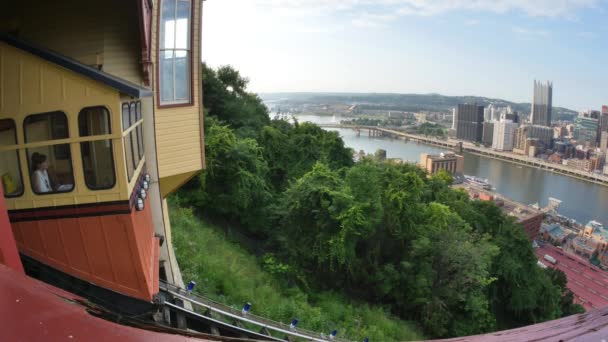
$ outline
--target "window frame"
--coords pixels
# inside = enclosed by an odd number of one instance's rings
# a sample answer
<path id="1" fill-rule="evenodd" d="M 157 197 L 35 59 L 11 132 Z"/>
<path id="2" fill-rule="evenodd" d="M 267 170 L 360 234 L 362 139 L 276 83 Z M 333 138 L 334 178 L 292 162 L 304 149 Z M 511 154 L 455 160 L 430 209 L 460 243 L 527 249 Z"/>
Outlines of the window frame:
<path id="1" fill-rule="evenodd" d="M 132 141 L 130 136 L 130 132 L 124 133 L 131 129 L 132 125 L 130 121 L 130 102 L 122 102 L 121 109 L 121 120 L 123 125 L 121 134 L 121 138 L 124 151 L 124 158 L 126 170 L 127 180 L 130 182 L 135 174 L 136 169 L 133 150 Z M 131 166 L 133 170 L 130 174 L 129 169 L 129 160 L 126 153 L 130 153 L 131 157 Z M 127 111 L 127 121 L 129 125 L 125 128 L 125 107 Z M 128 139 L 131 144 L 130 149 L 127 148 L 126 139 Z"/>
<path id="2" fill-rule="evenodd" d="M 22 126 L 24 137 L 24 152 L 26 157 L 28 168 L 27 167 L 31 191 L 34 195 L 42 196 L 72 193 L 76 188 L 76 178 L 74 174 L 74 168 L 72 148 L 72 142 L 50 143 L 55 140 L 63 141 L 70 139 L 69 120 L 68 115 L 63 110 L 56 110 L 56 111 L 28 114 L 23 120 L 23 128 Z M 69 164 L 73 181 L 72 188 L 68 191 L 63 191 L 39 192 L 35 191 L 31 179 L 30 171 L 31 169 L 31 157 L 28 150 L 32 149 L 27 147 L 28 144 L 40 143 L 41 142 L 49 142 L 48 146 L 68 145 L 69 157 Z M 55 113 L 61 113 L 65 117 L 66 123 L 67 137 L 63 138 L 48 140 L 44 140 L 32 142 L 28 142 L 26 125 L 28 124 L 28 118 L 32 117 L 32 116 L 53 114 Z"/>
<path id="3" fill-rule="evenodd" d="M 134 101 L 126 101 L 121 104 L 121 120 L 124 126 L 124 115 L 125 108 L 128 108 L 128 115 L 129 127 L 123 127 L 121 136 L 125 154 L 125 162 L 127 178 L 130 183 L 133 178 L 138 168 L 145 156 L 145 153 L 143 145 L 143 136 L 142 139 L 141 152 L 140 149 L 138 136 L 140 131 L 143 132 L 143 118 L 141 114 L 141 100 Z M 130 142 L 130 150 L 132 161 L 132 165 L 133 171 L 131 175 L 129 175 L 129 161 L 127 155 L 128 147 L 126 141 Z"/>
<path id="4" fill-rule="evenodd" d="M 5 198 L 15 198 L 23 196 L 25 189 L 25 184 L 21 164 L 21 155 L 20 150 L 22 149 L 18 147 L 19 143 L 18 142 L 17 125 L 14 119 L 10 118 L 6 118 L 4 119 L 0 119 L 0 121 L 8 121 L 12 122 L 14 130 L 14 146 L 17 146 L 17 148 L 9 150 L 2 152 L 15 152 L 17 157 L 17 161 L 18 171 L 21 183 L 21 192 L 9 195 L 5 192 L 3 187 L 3 194 Z"/>
<path id="5" fill-rule="evenodd" d="M 97 140 L 81 141 L 79 144 L 81 152 L 80 157 L 82 164 L 83 177 L 85 185 L 89 190 L 96 191 L 112 189 L 116 186 L 117 182 L 116 166 L 114 153 L 113 146 L 113 139 L 106 139 L 102 140 Z M 111 186 L 103 187 L 92 187 L 88 184 L 85 174 L 84 176 L 85 168 L 85 163 L 83 155 L 83 150 L 82 148 L 83 144 L 94 143 L 98 141 L 109 141 L 110 145 L 111 165 L 113 178 L 113 182 Z M 112 135 L 111 117 L 111 113 L 109 109 L 104 106 L 99 105 L 97 106 L 85 107 L 80 110 L 77 117 L 79 125 L 79 131 L 78 137 L 83 138 L 80 133 L 80 117 L 84 110 L 91 109 L 103 109 L 107 112 L 107 117 L 108 133 L 103 135 Z M 96 137 L 96 135 L 85 136 L 88 137 Z"/>
<path id="6" fill-rule="evenodd" d="M 140 124 L 135 128 L 136 132 L 136 137 L 138 149 L 139 159 L 139 161 L 144 158 L 145 154 L 144 144 L 143 139 L 143 124 Z M 141 101 L 137 100 L 139 101 L 135 101 L 136 121 L 144 120 L 143 119 L 141 111 Z"/>
<path id="7" fill-rule="evenodd" d="M 196 9 L 196 0 L 159 0 L 157 18 L 157 23 L 158 33 L 156 39 L 157 46 L 156 67 L 156 75 L 155 79 L 157 108 L 162 108 L 185 107 L 194 105 L 194 71 L 195 61 L 193 47 L 194 49 L 194 13 Z M 161 82 L 160 66 L 161 62 L 161 53 L 165 51 L 171 51 L 175 54 L 176 51 L 183 51 L 185 50 L 189 59 L 186 63 L 188 68 L 189 82 L 188 100 L 170 101 L 161 101 L 161 90 L 160 86 Z M 164 1 L 174 1 L 176 5 L 175 7 L 177 12 L 177 3 L 181 1 L 190 3 L 189 20 L 189 30 L 188 49 L 175 49 L 177 48 L 167 49 L 161 48 L 161 28 L 162 6 Z M 175 95 L 175 81 L 173 84 L 173 91 Z M 173 70 L 173 76 L 175 79 L 175 67 Z"/>

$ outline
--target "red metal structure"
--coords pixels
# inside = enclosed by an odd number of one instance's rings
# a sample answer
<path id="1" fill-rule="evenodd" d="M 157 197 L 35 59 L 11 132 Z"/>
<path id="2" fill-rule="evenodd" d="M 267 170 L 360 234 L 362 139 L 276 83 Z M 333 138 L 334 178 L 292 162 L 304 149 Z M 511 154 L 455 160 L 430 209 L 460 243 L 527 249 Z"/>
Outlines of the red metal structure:
<path id="1" fill-rule="evenodd" d="M 0 320 L 2 324 L 0 331 L 0 341 L 139 341 L 198 341 L 211 340 L 212 337 L 197 339 L 184 336 L 150 331 L 117 324 L 94 316 L 87 312 L 87 308 L 79 304 L 84 299 L 11 270 L 0 264 Z"/>
<path id="2" fill-rule="evenodd" d="M 9 220 L 2 187 L 0 187 L 0 263 L 5 265 L 20 273 L 24 272 L 22 264 L 18 254 L 13 234 Z"/>

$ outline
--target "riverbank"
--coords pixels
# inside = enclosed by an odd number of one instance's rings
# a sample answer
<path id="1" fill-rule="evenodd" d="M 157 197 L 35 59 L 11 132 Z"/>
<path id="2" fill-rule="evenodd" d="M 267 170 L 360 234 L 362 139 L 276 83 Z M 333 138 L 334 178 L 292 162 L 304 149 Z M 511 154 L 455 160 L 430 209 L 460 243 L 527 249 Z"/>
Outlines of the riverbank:
<path id="1" fill-rule="evenodd" d="M 511 152 L 501 152 L 479 146 L 475 146 L 473 143 L 451 139 L 443 140 L 394 130 L 380 127 L 357 126 L 333 124 L 320 124 L 321 127 L 330 128 L 338 128 L 360 130 L 368 130 L 369 134 L 373 136 L 390 136 L 428 144 L 435 146 L 446 147 L 461 152 L 465 151 L 470 153 L 501 160 L 520 165 L 530 167 L 546 170 L 585 181 L 605 186 L 608 186 L 608 176 L 586 172 L 570 168 L 559 164 L 549 163 L 539 159 L 516 154 Z"/>

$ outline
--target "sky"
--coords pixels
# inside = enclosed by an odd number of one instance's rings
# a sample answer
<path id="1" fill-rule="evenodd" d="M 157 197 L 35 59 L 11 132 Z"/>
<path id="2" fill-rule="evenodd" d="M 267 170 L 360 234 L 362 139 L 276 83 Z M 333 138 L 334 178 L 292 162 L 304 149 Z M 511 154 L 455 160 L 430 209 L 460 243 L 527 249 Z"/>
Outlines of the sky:
<path id="1" fill-rule="evenodd" d="M 249 90 L 255 92 L 379 92 L 485 96 L 520 102 L 531 102 L 534 79 L 554 81 L 553 104 L 577 110 L 600 109 L 602 104 L 608 104 L 608 0 L 205 0 L 203 14 L 203 60 L 212 67 L 232 65 L 250 80 Z"/>

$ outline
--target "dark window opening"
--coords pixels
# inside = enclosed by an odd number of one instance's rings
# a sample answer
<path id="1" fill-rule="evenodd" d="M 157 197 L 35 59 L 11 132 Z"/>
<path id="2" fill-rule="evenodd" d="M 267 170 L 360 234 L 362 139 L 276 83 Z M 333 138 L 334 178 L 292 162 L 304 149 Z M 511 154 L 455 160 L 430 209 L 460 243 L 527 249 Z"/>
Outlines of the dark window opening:
<path id="1" fill-rule="evenodd" d="M 8 198 L 20 196 L 23 194 L 23 182 L 18 150 L 15 148 L 14 150 L 4 151 L 0 151 L 0 175 L 4 196 Z M 11 119 L 2 119 L 0 122 L 0 146 L 13 146 L 17 145 L 17 134 L 15 122 Z"/>
<path id="2" fill-rule="evenodd" d="M 85 182 L 89 189 L 94 190 L 110 189 L 116 184 L 116 178 L 114 168 L 113 151 L 111 139 L 104 139 L 95 141 L 81 142 L 81 152 Z M 100 135 L 111 135 L 110 117 L 109 113 L 105 107 L 90 107 L 82 110 L 79 115 L 79 129 L 81 137 Z"/>

